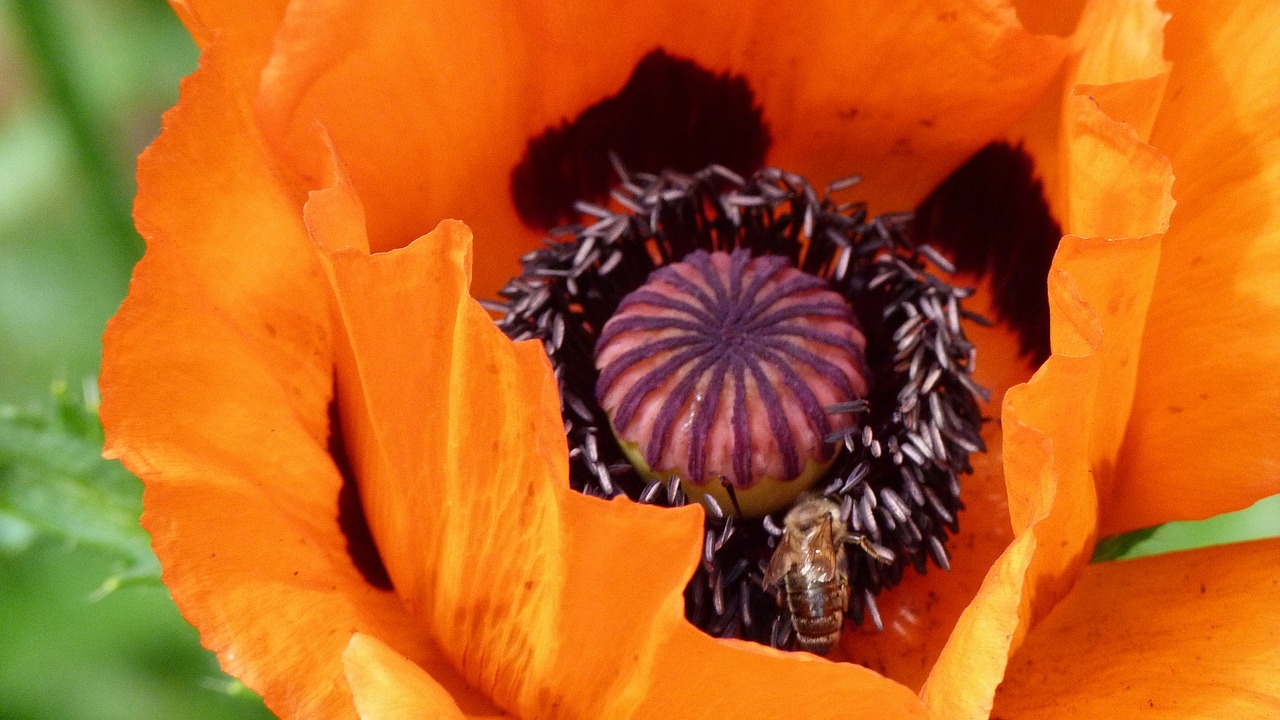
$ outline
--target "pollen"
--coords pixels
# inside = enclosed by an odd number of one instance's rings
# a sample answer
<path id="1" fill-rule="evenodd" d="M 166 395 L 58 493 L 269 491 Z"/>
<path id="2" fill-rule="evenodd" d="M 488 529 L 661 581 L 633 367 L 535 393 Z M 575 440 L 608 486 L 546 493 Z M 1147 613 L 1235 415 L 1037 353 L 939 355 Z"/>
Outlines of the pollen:
<path id="1" fill-rule="evenodd" d="M 824 439 L 855 421 L 851 413 L 828 413 L 828 408 L 860 399 L 868 394 L 865 341 L 847 301 L 820 278 L 794 269 L 784 256 L 753 256 L 745 249 L 730 252 L 697 251 L 652 273 L 646 283 L 625 297 L 597 340 L 595 362 L 600 373 L 595 395 L 609 417 L 623 451 L 647 479 L 677 477 L 690 497 L 712 494 L 721 505 L 755 517 L 785 507 L 820 478 L 835 457 L 834 446 Z"/>

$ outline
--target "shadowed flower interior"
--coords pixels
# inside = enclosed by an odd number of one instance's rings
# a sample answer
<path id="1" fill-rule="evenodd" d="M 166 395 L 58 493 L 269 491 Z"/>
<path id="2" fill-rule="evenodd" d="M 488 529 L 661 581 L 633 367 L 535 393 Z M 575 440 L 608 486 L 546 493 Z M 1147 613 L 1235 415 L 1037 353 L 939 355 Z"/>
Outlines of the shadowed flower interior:
<path id="1" fill-rule="evenodd" d="M 1172 1 L 1173 22 L 1146 0 L 1095 3 L 1061 22 L 1070 39 L 1031 34 L 1002 3 L 802 3 L 782 14 L 774 4 L 573 4 L 559 8 L 438 3 L 262 2 L 251 7 L 192 0 L 176 5 L 204 52 L 160 138 L 140 161 L 137 218 L 149 250 L 104 341 L 103 410 L 109 450 L 146 481 L 146 524 L 174 598 L 224 664 L 284 717 L 668 717 L 735 716 L 1011 718 L 1219 708 L 1245 718 L 1274 715 L 1280 624 L 1265 588 L 1275 542 L 1097 567 L 1086 565 L 1096 534 L 1237 508 L 1275 490 L 1276 388 L 1240 380 L 1279 363 L 1276 216 L 1278 10 L 1263 2 L 1208 6 Z M 946 239 L 960 235 L 952 201 L 927 212 L 927 238 L 889 229 L 906 246 L 937 245 L 947 261 L 987 272 L 967 305 L 1003 325 L 964 328 L 979 357 L 972 379 L 993 391 L 981 440 L 965 485 L 963 524 L 945 543 L 950 572 L 902 573 L 898 587 L 876 599 L 885 631 L 846 630 L 832 653 L 864 667 L 707 636 L 685 619 L 710 536 L 698 510 L 588 497 L 569 486 L 605 495 L 582 425 L 564 427 L 594 386 L 556 368 L 545 348 L 557 322 L 529 329 L 539 343 L 511 343 L 470 295 L 492 297 L 531 249 L 572 266 L 521 219 L 512 178 L 536 139 L 609 100 L 660 45 L 666 57 L 750 88 L 768 144 L 758 157 L 824 185 L 853 170 L 867 174 L 857 193 L 877 212 L 917 207 L 958 167 L 996 141 L 977 161 L 1036 171 L 1063 232 L 1045 282 L 1023 284 L 1050 323 L 1026 337 L 997 256 L 1025 256 L 1002 241 L 972 256 Z M 367 525 L 391 584 L 379 588 L 353 559 L 349 493 L 328 437 L 340 430 Z M 563 198 L 605 197 L 585 183 L 529 216 L 536 223 L 581 216 Z M 611 140 L 595 143 L 594 164 L 613 151 L 657 182 L 670 178 Z M 871 368 L 897 344 L 859 314 Z M 835 255 L 798 261 L 801 272 L 833 272 Z M 760 159 L 730 169 L 750 184 Z M 885 386 L 872 372 L 869 414 Z M 1017 227 L 1048 227 L 1043 213 Z M 627 276 L 638 288 L 654 267 Z"/>

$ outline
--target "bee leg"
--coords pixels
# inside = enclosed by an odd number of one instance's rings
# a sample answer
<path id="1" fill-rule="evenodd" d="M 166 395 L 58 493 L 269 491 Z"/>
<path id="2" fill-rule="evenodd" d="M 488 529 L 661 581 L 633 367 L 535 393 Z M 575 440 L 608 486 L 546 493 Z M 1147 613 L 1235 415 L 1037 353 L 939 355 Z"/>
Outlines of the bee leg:
<path id="1" fill-rule="evenodd" d="M 895 555 L 892 550 L 874 543 L 866 534 L 854 533 L 846 537 L 846 542 L 850 542 L 855 544 L 869 556 L 874 559 L 883 564 L 891 564 L 895 559 Z"/>
<path id="2" fill-rule="evenodd" d="M 766 588 L 769 593 L 773 598 L 779 607 L 784 607 L 785 603 L 785 597 L 783 589 L 780 585 L 774 585 Z"/>

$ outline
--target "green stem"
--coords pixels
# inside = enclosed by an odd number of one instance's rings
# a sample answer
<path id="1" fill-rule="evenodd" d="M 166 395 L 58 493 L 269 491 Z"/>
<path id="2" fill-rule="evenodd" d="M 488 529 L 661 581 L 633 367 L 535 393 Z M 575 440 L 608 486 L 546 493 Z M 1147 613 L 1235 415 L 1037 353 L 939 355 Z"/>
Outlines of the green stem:
<path id="1" fill-rule="evenodd" d="M 52 2 L 48 0 L 14 0 L 11 4 L 16 25 L 24 37 L 39 80 L 64 122 L 73 144 L 78 164 L 88 186 L 89 200 L 100 231 L 109 238 L 127 269 L 141 256 L 143 245 L 132 224 L 130 216 L 132 185 L 129 168 L 113 160 L 104 121 L 94 113 L 80 86 L 75 81 L 71 60 L 74 52 Z"/>

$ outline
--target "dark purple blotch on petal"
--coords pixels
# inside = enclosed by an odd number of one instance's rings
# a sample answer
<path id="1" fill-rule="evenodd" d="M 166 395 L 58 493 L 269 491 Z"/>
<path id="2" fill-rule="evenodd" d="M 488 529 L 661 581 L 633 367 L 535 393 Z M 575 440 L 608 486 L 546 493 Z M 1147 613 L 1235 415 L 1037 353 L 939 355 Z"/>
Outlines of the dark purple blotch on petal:
<path id="1" fill-rule="evenodd" d="M 608 158 L 611 151 L 631 170 L 654 172 L 671 169 L 689 173 L 716 162 L 746 177 L 762 166 L 771 138 L 749 83 L 742 76 L 709 71 L 692 61 L 655 49 L 642 58 L 619 93 L 594 103 L 575 118 L 548 129 L 528 142 L 525 154 L 512 172 L 511 190 L 517 211 L 526 225 L 545 230 L 578 219 L 572 205 L 578 200 L 602 201 L 618 179 Z"/>
<path id="2" fill-rule="evenodd" d="M 987 145 L 941 183 L 917 208 L 913 239 L 951 252 L 958 270 L 990 278 L 997 318 L 1018 333 L 1022 355 L 1038 363 L 1049 356 L 1049 308 L 1047 292 L 1048 271 L 1063 232 L 1051 213 L 1031 157 L 1021 148 L 1001 142 Z"/>

